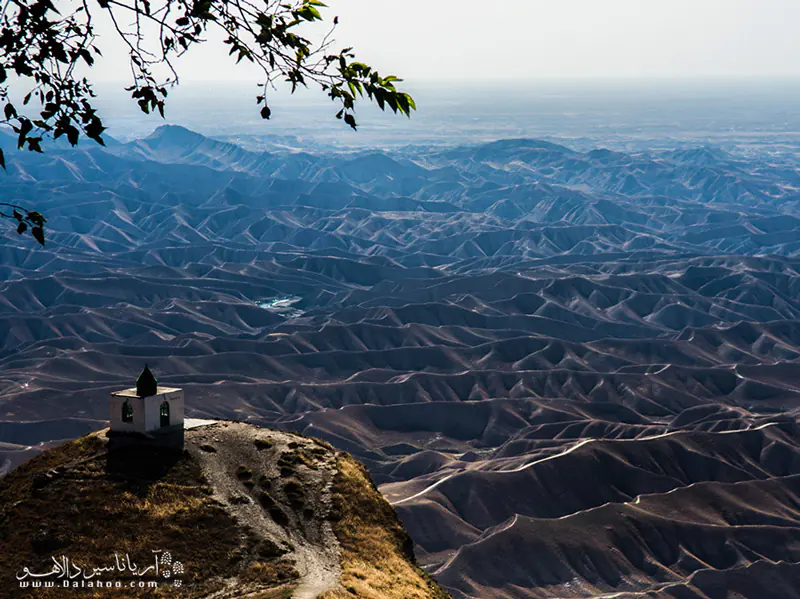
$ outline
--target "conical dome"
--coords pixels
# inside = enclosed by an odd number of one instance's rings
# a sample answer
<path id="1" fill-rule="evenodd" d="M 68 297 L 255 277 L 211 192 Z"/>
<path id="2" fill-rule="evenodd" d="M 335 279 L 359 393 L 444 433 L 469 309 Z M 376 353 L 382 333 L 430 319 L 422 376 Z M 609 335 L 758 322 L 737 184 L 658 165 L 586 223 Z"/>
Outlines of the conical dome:
<path id="1" fill-rule="evenodd" d="M 147 397 L 156 395 L 158 392 L 157 380 L 146 364 L 145 368 L 139 376 L 136 382 L 136 392 L 139 397 Z"/>

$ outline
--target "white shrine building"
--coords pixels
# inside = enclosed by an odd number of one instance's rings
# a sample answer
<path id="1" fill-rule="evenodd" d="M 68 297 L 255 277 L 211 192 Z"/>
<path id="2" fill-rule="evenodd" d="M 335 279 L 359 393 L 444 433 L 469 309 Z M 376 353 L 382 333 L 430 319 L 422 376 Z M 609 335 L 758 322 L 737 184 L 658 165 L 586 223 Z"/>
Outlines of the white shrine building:
<path id="1" fill-rule="evenodd" d="M 160 431 L 167 432 L 184 429 L 184 396 L 182 388 L 158 387 L 157 380 L 146 365 L 136 382 L 136 387 L 111 393 L 110 401 L 110 432 L 152 434 Z"/>

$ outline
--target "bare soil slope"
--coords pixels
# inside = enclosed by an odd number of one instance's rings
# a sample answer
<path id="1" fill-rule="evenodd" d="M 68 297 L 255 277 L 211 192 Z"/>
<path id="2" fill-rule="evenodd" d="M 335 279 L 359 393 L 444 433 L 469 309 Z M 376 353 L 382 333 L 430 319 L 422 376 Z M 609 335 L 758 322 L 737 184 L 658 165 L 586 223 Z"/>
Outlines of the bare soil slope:
<path id="1" fill-rule="evenodd" d="M 110 591 L 121 597 L 153 596 L 216 599 L 254 599 L 350 597 L 356 575 L 360 597 L 402 597 L 379 590 L 386 585 L 401 589 L 411 585 L 420 590 L 411 597 L 430 598 L 447 597 L 416 567 L 410 543 L 392 509 L 382 498 L 363 470 L 349 457 L 314 439 L 239 423 L 221 422 L 186 431 L 185 451 L 140 444 L 119 446 L 119 438 L 107 439 L 105 432 L 92 434 L 43 453 L 5 477 L 0 486 L 0 597 L 62 597 L 66 591 L 77 597 L 103 597 L 108 591 L 86 583 L 122 580 L 123 588 Z M 117 571 L 88 577 L 76 574 L 83 587 L 64 591 L 60 575 L 40 577 L 65 557 L 84 571 L 117 563 Z M 182 565 L 166 576 L 166 560 L 159 571 L 140 572 L 156 559 L 154 552 Z M 22 582 L 55 581 L 55 587 L 20 586 Z M 140 568 L 118 571 L 129 557 Z M 130 584 L 158 582 L 157 588 L 130 588 Z M 369 504 L 373 512 L 359 515 L 357 508 Z M 373 552 L 364 554 L 358 548 L 373 544 Z M 361 520 L 370 523 L 356 529 L 350 525 Z"/>

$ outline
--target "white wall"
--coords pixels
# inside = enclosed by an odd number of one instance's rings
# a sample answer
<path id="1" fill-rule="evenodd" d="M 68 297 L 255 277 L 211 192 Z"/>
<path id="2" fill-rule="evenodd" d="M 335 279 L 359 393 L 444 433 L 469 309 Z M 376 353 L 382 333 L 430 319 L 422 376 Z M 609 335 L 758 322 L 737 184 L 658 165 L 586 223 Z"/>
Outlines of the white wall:
<path id="1" fill-rule="evenodd" d="M 129 390 L 112 394 L 110 400 L 110 419 L 112 431 L 129 432 L 153 432 L 161 429 L 160 414 L 161 404 L 166 400 L 170 406 L 170 426 L 182 425 L 184 418 L 184 398 L 183 391 L 179 389 L 170 389 L 162 393 L 143 399 L 131 394 Z M 122 407 L 126 400 L 130 402 L 133 409 L 133 422 L 122 422 Z"/>
<path id="2" fill-rule="evenodd" d="M 110 401 L 110 412 L 111 430 L 126 432 L 145 431 L 145 415 L 141 399 L 134 397 L 128 397 L 116 395 L 112 395 Z M 133 409 L 133 419 L 130 423 L 122 421 L 122 408 L 126 400 L 129 401 Z"/>

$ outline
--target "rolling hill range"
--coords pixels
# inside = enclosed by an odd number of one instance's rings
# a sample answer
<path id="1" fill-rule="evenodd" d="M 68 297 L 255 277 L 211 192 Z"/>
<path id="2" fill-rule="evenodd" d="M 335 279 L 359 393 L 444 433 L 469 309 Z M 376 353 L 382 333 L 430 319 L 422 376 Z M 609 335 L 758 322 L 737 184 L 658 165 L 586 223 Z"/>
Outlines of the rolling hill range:
<path id="1" fill-rule="evenodd" d="M 48 218 L 48 245 L 42 250 L 7 227 L 0 238 L 0 455 L 7 471 L 53 443 L 106 426 L 108 392 L 128 386 L 147 361 L 163 383 L 184 387 L 190 416 L 248 421 L 318 437 L 362 460 L 414 539 L 419 562 L 456 598 L 800 598 L 800 157 L 786 148 L 692 147 L 630 154 L 598 148 L 584 153 L 553 143 L 522 139 L 459 147 L 319 154 L 254 152 L 170 125 L 142 140 L 88 149 L 59 148 L 42 155 L 9 152 L 0 198 L 40 209 Z"/>

